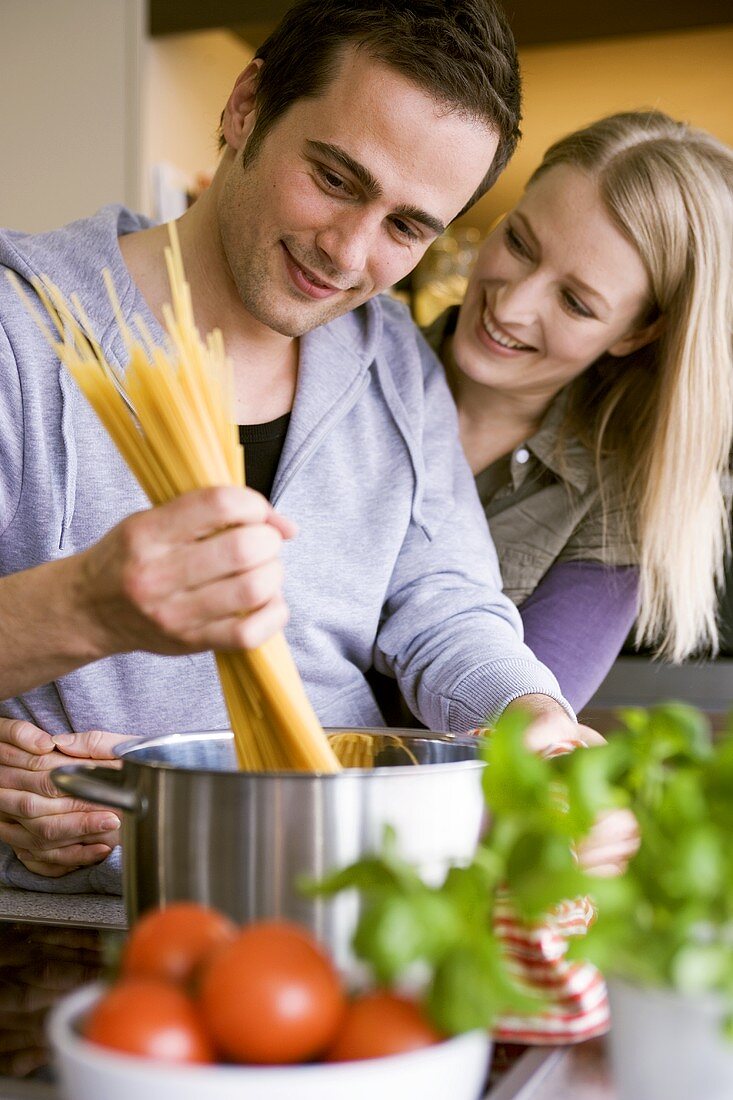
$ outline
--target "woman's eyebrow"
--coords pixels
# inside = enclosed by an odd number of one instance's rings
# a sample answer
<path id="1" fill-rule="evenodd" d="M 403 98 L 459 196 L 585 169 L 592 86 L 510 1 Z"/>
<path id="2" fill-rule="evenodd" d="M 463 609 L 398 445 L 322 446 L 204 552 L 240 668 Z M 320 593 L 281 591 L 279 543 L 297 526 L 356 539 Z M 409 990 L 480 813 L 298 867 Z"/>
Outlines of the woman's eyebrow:
<path id="1" fill-rule="evenodd" d="M 574 275 L 569 276 L 569 280 L 583 292 L 599 301 L 610 313 L 611 307 L 601 293 Z"/>
<path id="2" fill-rule="evenodd" d="M 533 244 L 538 248 L 540 247 L 539 242 L 535 234 L 527 217 L 518 209 L 514 211 L 514 216 L 522 223 L 526 233 L 530 238 Z"/>
<path id="3" fill-rule="evenodd" d="M 331 161 L 353 176 L 361 186 L 368 198 L 375 199 L 383 196 L 383 187 L 367 167 L 356 160 L 338 145 L 312 140 L 306 140 L 306 149 L 312 155 L 316 155 Z M 437 235 L 443 234 L 446 226 L 440 219 L 413 205 L 404 204 L 395 209 L 394 214 L 421 223 Z"/>

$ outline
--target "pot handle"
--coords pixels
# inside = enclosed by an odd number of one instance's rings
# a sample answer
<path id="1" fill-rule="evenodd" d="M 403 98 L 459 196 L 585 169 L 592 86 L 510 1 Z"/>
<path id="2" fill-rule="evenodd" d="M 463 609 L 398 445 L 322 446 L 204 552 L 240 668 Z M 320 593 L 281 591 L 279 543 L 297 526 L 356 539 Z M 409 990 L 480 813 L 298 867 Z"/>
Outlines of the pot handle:
<path id="1" fill-rule="evenodd" d="M 132 813 L 138 816 L 143 816 L 146 810 L 146 800 L 137 791 L 125 786 L 123 772 L 117 769 L 95 764 L 82 763 L 55 768 L 51 773 L 51 777 L 57 787 L 65 793 L 82 799 Z"/>

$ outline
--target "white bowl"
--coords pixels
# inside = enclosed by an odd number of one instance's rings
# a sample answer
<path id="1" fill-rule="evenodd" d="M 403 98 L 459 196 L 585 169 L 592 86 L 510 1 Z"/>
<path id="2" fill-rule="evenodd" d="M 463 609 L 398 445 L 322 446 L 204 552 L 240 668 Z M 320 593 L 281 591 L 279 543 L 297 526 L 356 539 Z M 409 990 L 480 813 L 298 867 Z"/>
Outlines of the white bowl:
<path id="1" fill-rule="evenodd" d="M 110 1051 L 81 1037 L 77 1026 L 105 988 L 98 983 L 83 987 L 58 1002 L 49 1016 L 48 1029 L 65 1099 L 72 1100 L 270 1100 L 416 1100 L 478 1100 L 484 1088 L 490 1062 L 491 1044 L 487 1034 L 476 1030 L 415 1052 L 354 1062 L 292 1066 L 175 1066 Z"/>

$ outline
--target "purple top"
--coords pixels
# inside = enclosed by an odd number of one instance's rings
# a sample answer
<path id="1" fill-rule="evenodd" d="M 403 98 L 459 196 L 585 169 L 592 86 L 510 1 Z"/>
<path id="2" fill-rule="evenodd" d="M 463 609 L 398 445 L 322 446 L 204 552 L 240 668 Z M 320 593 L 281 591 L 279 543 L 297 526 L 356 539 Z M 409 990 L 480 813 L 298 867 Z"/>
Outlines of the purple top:
<path id="1" fill-rule="evenodd" d="M 559 562 L 549 569 L 540 583 L 520 607 L 525 631 L 525 640 L 538 658 L 554 672 L 565 697 L 577 712 L 590 700 L 612 665 L 635 621 L 639 570 L 634 566 L 612 567 L 589 561 Z"/>

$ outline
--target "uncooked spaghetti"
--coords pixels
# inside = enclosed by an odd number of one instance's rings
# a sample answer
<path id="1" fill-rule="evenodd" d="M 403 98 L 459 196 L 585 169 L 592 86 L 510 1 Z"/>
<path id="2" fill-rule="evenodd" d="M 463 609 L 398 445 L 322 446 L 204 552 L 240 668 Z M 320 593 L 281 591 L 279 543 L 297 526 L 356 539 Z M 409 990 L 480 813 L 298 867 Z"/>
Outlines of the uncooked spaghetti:
<path id="1" fill-rule="evenodd" d="M 141 318 L 135 317 L 132 330 L 124 320 L 108 271 L 103 274 L 129 360 L 123 374 L 108 363 L 76 294 L 68 302 L 48 277 L 31 281 L 56 331 L 52 334 L 39 311 L 24 294 L 26 302 L 60 358 L 76 380 L 153 505 L 165 503 L 189 491 L 216 485 L 245 485 L 244 455 L 231 417 L 231 370 L 218 329 L 203 342 L 195 325 L 190 290 L 185 278 L 175 225 L 169 225 L 171 243 L 165 254 L 173 305 L 163 307 L 169 347 L 156 345 Z M 287 770 L 325 772 L 340 771 L 340 765 L 312 708 L 284 636 L 280 633 L 256 649 L 216 653 L 216 661 L 235 741 L 239 767 L 248 771 Z"/>

